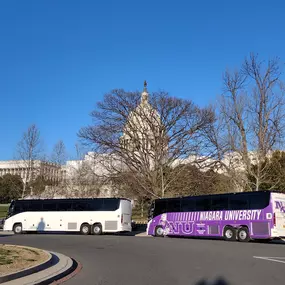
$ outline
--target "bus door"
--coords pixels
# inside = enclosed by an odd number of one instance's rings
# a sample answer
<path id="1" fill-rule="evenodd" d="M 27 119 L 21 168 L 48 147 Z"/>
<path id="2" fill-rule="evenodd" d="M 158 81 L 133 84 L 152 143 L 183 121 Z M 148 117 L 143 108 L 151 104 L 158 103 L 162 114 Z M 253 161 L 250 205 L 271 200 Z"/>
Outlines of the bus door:
<path id="1" fill-rule="evenodd" d="M 280 237 L 285 237 L 285 194 L 279 193 L 272 193 L 272 199 L 273 213 L 274 227 Z"/>

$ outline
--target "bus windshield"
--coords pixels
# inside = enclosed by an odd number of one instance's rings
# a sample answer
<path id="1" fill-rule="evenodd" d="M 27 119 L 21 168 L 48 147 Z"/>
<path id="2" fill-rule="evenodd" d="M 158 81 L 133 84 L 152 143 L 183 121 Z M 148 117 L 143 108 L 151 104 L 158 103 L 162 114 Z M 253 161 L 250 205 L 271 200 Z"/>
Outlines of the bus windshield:
<path id="1" fill-rule="evenodd" d="M 12 201 L 8 209 L 7 216 L 7 218 L 13 215 L 15 202 L 13 201 Z"/>
<path id="2" fill-rule="evenodd" d="M 148 220 L 151 220 L 153 217 L 155 205 L 155 202 L 153 201 L 150 206 L 148 213 Z"/>

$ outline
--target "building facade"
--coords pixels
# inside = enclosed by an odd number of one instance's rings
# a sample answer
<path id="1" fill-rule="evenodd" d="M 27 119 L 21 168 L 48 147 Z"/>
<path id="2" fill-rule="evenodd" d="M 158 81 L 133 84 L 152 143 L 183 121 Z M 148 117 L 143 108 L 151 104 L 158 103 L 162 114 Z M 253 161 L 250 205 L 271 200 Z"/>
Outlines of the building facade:
<path id="1" fill-rule="evenodd" d="M 64 169 L 60 166 L 53 163 L 36 160 L 31 163 L 26 163 L 26 161 L 20 160 L 10 160 L 8 161 L 0 161 L 0 176 L 7 174 L 17 175 L 21 177 L 24 183 L 27 183 L 39 176 L 41 176 L 48 180 L 52 182 L 59 182 L 63 180 L 64 176 Z"/>

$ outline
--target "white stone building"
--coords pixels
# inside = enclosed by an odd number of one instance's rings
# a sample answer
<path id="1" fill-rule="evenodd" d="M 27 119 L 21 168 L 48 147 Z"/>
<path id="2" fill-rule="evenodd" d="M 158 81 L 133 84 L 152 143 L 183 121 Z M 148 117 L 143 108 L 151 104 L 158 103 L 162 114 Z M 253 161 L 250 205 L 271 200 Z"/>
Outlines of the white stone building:
<path id="1" fill-rule="evenodd" d="M 64 171 L 60 166 L 53 163 L 46 162 L 38 160 L 33 161 L 31 168 L 26 161 L 20 160 L 10 160 L 8 161 L 0 161 L 0 176 L 7 174 L 19 175 L 22 178 L 23 182 L 28 182 L 32 179 L 38 176 L 46 177 L 44 178 L 53 182 L 57 182 L 62 181 L 64 175 Z"/>

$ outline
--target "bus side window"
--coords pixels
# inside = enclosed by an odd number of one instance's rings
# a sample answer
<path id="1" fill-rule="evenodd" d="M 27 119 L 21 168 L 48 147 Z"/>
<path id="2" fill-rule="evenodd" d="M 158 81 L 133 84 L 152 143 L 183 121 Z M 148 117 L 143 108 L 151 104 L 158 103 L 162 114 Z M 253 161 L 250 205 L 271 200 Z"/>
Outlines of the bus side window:
<path id="1" fill-rule="evenodd" d="M 30 202 L 29 211 L 41 211 L 42 209 L 42 205 L 41 201 L 35 201 L 31 203 Z"/>
<path id="2" fill-rule="evenodd" d="M 73 210 L 76 211 L 86 211 L 91 210 L 88 207 L 89 205 L 87 201 L 74 201 L 73 204 Z"/>
<path id="3" fill-rule="evenodd" d="M 229 209 L 229 205 L 228 196 L 226 195 L 222 196 L 220 196 L 214 197 L 216 196 L 211 197 L 211 210 L 216 211 L 223 210 L 227 210 Z"/>
<path id="4" fill-rule="evenodd" d="M 195 198 L 185 197 L 187 198 L 182 198 L 181 201 L 181 212 L 188 212 L 195 211 L 196 209 L 196 207 Z"/>
<path id="5" fill-rule="evenodd" d="M 210 197 L 196 197 L 196 211 L 207 211 L 211 210 L 211 201 Z"/>
<path id="6" fill-rule="evenodd" d="M 58 211 L 71 211 L 72 209 L 72 203 L 69 201 L 61 201 L 63 202 L 59 202 L 57 208 Z"/>
<path id="7" fill-rule="evenodd" d="M 118 199 L 107 199 L 103 201 L 105 202 L 104 203 L 103 210 L 106 211 L 114 211 L 118 209 L 119 207 L 120 200 Z"/>
<path id="8" fill-rule="evenodd" d="M 181 199 L 179 198 L 175 198 L 173 199 L 169 199 L 167 202 L 167 212 L 179 212 L 181 211 L 180 202 Z"/>
<path id="9" fill-rule="evenodd" d="M 103 199 L 99 198 L 98 198 L 88 201 L 88 207 L 90 211 L 99 211 L 103 210 Z"/>
<path id="10" fill-rule="evenodd" d="M 230 196 L 229 199 L 229 205 L 231 210 L 245 210 L 249 209 L 248 196 L 246 193 L 241 193 L 243 194 L 238 194 Z"/>
<path id="11" fill-rule="evenodd" d="M 270 197 L 270 192 L 268 191 L 269 192 L 259 193 L 251 193 L 251 195 L 249 195 L 249 209 L 263 209 L 269 205 Z"/>
<path id="12" fill-rule="evenodd" d="M 14 213 L 20 213 L 21 211 L 21 205 L 20 204 L 16 202 L 14 208 Z"/>
<path id="13" fill-rule="evenodd" d="M 56 211 L 57 209 L 57 204 L 55 202 L 51 201 L 44 201 L 42 207 L 43 207 L 42 210 L 45 211 Z"/>
<path id="14" fill-rule="evenodd" d="M 167 212 L 167 201 L 165 200 L 157 200 L 155 204 L 154 216 L 158 216 L 159 215 Z"/>
<path id="15" fill-rule="evenodd" d="M 29 201 L 20 200 L 22 201 L 17 201 L 15 204 L 15 213 L 18 213 L 25 212 L 29 211 Z"/>

